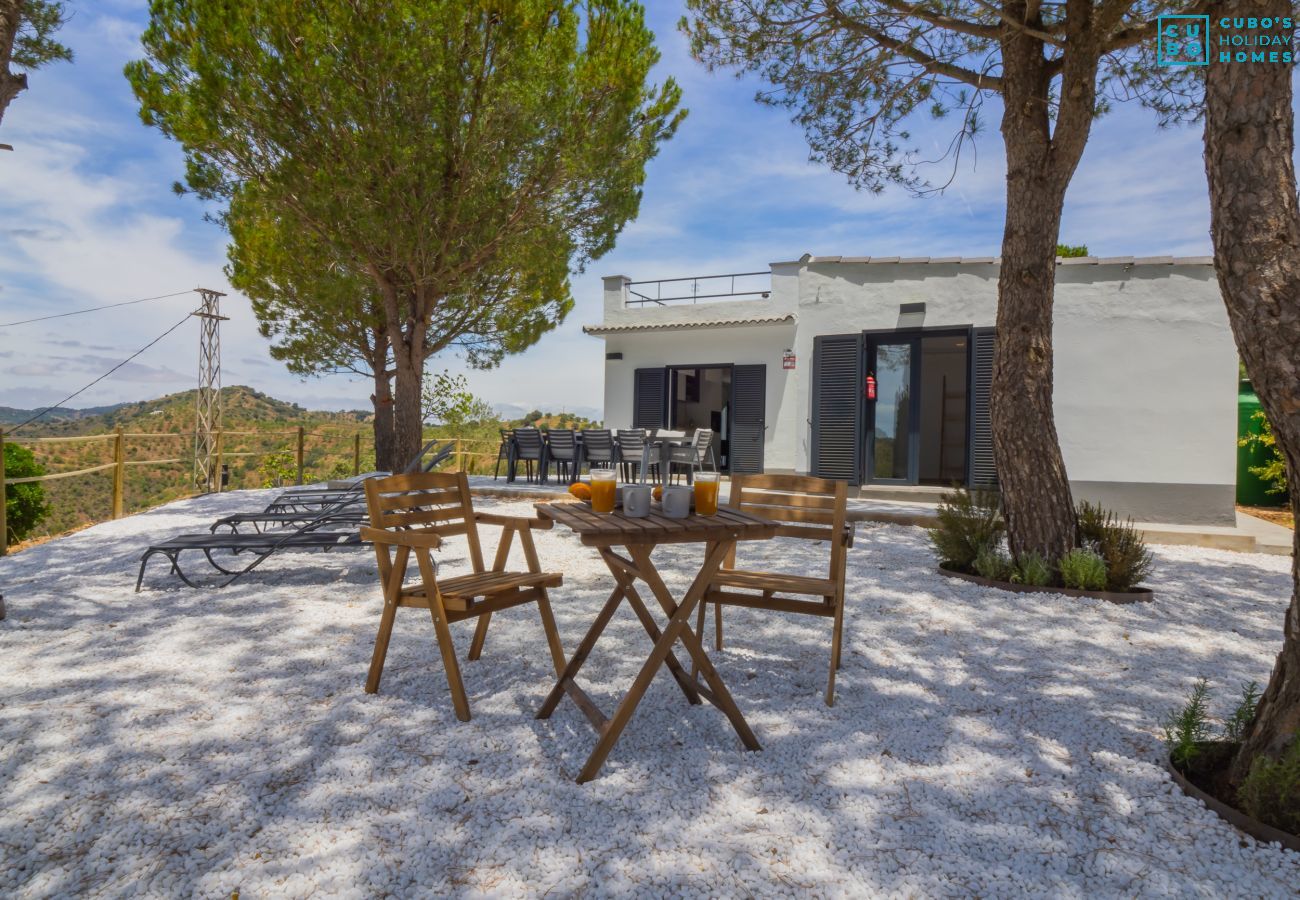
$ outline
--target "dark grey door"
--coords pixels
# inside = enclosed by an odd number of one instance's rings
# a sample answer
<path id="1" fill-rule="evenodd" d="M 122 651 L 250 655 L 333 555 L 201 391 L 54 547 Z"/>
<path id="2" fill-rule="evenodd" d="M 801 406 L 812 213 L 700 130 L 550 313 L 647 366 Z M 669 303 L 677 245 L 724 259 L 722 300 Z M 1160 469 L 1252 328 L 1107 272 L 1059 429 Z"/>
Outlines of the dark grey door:
<path id="1" fill-rule="evenodd" d="M 666 426 L 668 370 L 663 367 L 638 369 L 634 372 L 633 428 L 661 428 Z"/>
<path id="2" fill-rule="evenodd" d="M 861 334 L 819 336 L 814 339 L 810 464 L 811 474 L 828 479 L 844 480 L 851 484 L 860 483 L 861 459 L 861 433 L 863 363 L 862 359 L 863 339 Z"/>
<path id="3" fill-rule="evenodd" d="M 765 411 L 766 366 L 762 364 L 736 365 L 732 368 L 730 429 L 729 442 L 729 468 L 732 473 L 760 473 L 764 471 L 763 449 L 766 426 Z"/>
<path id="4" fill-rule="evenodd" d="M 993 371 L 996 339 L 996 328 L 972 328 L 970 361 L 971 369 L 969 381 L 970 390 L 969 481 L 972 487 L 996 487 L 998 482 L 994 458 L 989 396 Z"/>

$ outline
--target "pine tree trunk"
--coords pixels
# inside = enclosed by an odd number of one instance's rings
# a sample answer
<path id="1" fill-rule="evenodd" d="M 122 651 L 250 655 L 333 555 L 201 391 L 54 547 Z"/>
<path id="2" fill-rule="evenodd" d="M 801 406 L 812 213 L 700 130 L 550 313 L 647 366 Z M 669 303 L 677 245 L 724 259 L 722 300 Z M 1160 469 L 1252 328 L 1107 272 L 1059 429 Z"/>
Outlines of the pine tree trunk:
<path id="1" fill-rule="evenodd" d="M 374 410 L 373 430 L 376 461 L 376 469 L 381 471 L 398 472 L 406 463 L 398 464 L 395 452 L 394 407 L 389 376 L 385 373 L 382 363 L 376 367 L 375 382 L 375 391 L 371 397 Z"/>
<path id="2" fill-rule="evenodd" d="M 1077 545 L 1077 526 L 1072 497 L 1054 421 L 1052 320 L 1056 251 L 1065 190 L 1087 136 L 1086 124 L 1081 135 L 1073 135 L 1066 149 L 1073 161 L 1053 147 L 1047 100 L 1050 83 L 1040 43 L 1018 32 L 1003 43 L 1005 109 L 1001 126 L 1007 159 L 1007 207 L 999 277 L 996 348 L 990 398 L 994 452 L 1011 554 L 1035 551 L 1055 560 Z"/>
<path id="3" fill-rule="evenodd" d="M 395 462 L 399 471 L 413 461 L 423 446 L 422 378 L 423 372 L 423 358 L 417 353 L 402 353 L 396 361 L 396 372 L 394 388 L 394 448 Z"/>
<path id="4" fill-rule="evenodd" d="M 1286 464 L 1293 512 L 1300 520 L 1300 210 L 1293 159 L 1292 65 L 1212 61 L 1207 68 L 1205 154 L 1211 201 L 1211 224 L 1217 274 L 1237 345 Z M 1298 531 L 1293 548 L 1291 600 L 1284 621 L 1282 646 L 1254 720 L 1232 768 L 1231 780 L 1238 785 L 1258 756 L 1278 757 L 1300 733 L 1300 538 Z M 1286 17 L 1294 14 L 1287 0 L 1237 0 L 1219 5 L 1213 17 Z"/>

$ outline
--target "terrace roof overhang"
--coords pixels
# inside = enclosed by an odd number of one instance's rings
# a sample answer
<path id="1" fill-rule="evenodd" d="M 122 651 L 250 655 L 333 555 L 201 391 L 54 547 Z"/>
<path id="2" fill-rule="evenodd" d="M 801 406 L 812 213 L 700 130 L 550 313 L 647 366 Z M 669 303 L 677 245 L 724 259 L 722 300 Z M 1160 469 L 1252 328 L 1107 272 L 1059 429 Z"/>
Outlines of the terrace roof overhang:
<path id="1" fill-rule="evenodd" d="M 639 332 L 736 327 L 769 326 L 795 323 L 795 318 L 793 314 L 736 318 L 724 318 L 696 321 L 656 322 L 583 326 L 584 333 L 594 336 Z"/>

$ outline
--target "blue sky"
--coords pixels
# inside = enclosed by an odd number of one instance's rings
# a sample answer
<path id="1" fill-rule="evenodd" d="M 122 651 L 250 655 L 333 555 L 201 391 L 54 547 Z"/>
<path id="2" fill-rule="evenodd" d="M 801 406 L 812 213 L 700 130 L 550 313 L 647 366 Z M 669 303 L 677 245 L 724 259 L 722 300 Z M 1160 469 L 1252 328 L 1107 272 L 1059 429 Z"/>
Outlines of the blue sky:
<path id="1" fill-rule="evenodd" d="M 574 279 L 575 309 L 564 325 L 494 371 L 469 373 L 472 389 L 494 403 L 547 408 L 597 408 L 602 394 L 603 344 L 582 334 L 580 325 L 600 320 L 600 275 L 627 274 L 636 280 L 764 269 L 769 262 L 803 255 L 997 255 L 1001 235 L 1004 169 L 994 104 L 988 104 L 987 130 L 945 194 L 919 199 L 895 189 L 878 196 L 856 192 L 838 174 L 810 163 L 802 132 L 783 112 L 754 104 L 755 82 L 706 72 L 690 59 L 674 25 L 681 13 L 676 2 L 652 0 L 649 14 L 664 54 L 658 77 L 676 77 L 691 115 L 650 166 L 640 217 L 626 228 L 614 250 Z M 62 37 L 77 53 L 76 63 L 33 72 L 30 89 L 11 105 L 0 128 L 0 139 L 18 148 L 0 156 L 0 323 L 202 286 L 224 290 L 225 233 L 203 219 L 201 204 L 170 191 L 183 172 L 179 148 L 141 124 L 121 67 L 136 55 L 148 5 L 142 0 L 74 1 L 75 15 Z M 1199 128 L 1158 129 L 1151 113 L 1125 105 L 1099 122 L 1067 198 L 1062 237 L 1099 255 L 1209 254 L 1208 211 Z M 190 299 L 180 298 L 0 331 L 0 405 L 32 407 L 56 401 L 136 350 L 184 315 Z M 225 299 L 224 383 L 243 383 L 314 408 L 368 407 L 369 385 L 340 376 L 303 381 L 272 360 L 242 296 Z M 188 324 L 73 404 L 83 406 L 146 398 L 193 387 L 196 379 L 197 327 Z M 923 152 L 934 153 L 950 136 L 945 127 L 922 121 L 914 133 Z M 458 358 L 431 361 L 430 368 L 462 369 Z"/>

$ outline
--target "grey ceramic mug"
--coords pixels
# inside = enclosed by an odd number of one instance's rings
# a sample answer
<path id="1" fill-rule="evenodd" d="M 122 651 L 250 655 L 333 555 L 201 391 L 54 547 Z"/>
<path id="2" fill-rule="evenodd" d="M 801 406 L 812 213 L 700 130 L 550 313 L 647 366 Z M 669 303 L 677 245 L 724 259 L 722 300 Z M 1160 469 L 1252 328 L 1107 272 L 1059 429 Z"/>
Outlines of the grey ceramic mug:
<path id="1" fill-rule="evenodd" d="M 667 486 L 663 488 L 662 502 L 664 513 L 668 518 L 685 518 L 689 516 L 693 489 L 681 486 Z"/>
<path id="2" fill-rule="evenodd" d="M 626 485 L 621 488 L 624 515 L 628 517 L 644 517 L 649 514 L 651 503 L 651 488 L 647 485 Z"/>

